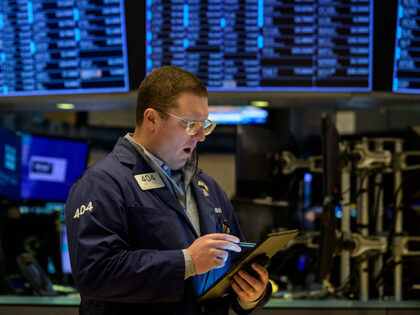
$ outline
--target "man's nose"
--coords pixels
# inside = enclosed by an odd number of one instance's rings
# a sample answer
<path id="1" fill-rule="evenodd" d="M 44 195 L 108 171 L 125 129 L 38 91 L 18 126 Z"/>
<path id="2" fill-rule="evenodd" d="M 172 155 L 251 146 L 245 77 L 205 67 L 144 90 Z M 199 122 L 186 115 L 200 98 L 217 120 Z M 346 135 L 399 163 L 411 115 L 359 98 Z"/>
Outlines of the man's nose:
<path id="1" fill-rule="evenodd" d="M 201 127 L 196 134 L 192 136 L 194 140 L 197 140 L 199 142 L 203 142 L 205 140 L 204 127 Z"/>

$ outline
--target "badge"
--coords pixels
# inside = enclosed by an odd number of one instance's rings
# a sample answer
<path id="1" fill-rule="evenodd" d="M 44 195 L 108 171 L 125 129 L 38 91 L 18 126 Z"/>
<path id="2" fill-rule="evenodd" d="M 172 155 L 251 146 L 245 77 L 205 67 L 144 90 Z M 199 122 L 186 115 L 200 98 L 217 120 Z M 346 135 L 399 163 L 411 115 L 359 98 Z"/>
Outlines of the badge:
<path id="1" fill-rule="evenodd" d="M 208 188 L 206 184 L 202 181 L 198 181 L 197 183 L 199 187 L 200 186 L 202 188 L 203 188 L 208 192 L 209 189 Z"/>
<path id="2" fill-rule="evenodd" d="M 209 193 L 209 189 L 205 183 L 200 180 L 198 181 L 197 182 L 197 183 L 200 188 L 202 193 L 205 198 L 209 198 L 210 197 Z"/>
<path id="3" fill-rule="evenodd" d="M 214 212 L 217 214 L 222 214 L 222 212 L 221 208 L 214 208 Z"/>
<path id="4" fill-rule="evenodd" d="M 208 188 L 206 184 L 202 181 L 197 181 L 197 183 L 200 188 L 202 192 L 204 197 L 206 198 L 210 197 L 209 193 L 208 192 Z"/>
<path id="5" fill-rule="evenodd" d="M 159 175 L 155 172 L 151 173 L 148 173 L 136 175 L 134 176 L 141 189 L 145 191 L 146 190 L 165 187 L 165 185 Z"/>

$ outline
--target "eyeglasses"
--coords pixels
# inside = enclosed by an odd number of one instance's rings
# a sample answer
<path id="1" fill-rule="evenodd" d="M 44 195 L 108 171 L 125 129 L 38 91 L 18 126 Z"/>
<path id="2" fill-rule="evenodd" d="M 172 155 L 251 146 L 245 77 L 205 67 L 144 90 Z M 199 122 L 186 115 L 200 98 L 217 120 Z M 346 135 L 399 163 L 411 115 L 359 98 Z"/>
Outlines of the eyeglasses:
<path id="1" fill-rule="evenodd" d="M 196 135 L 201 128 L 203 128 L 205 136 L 210 135 L 216 126 L 216 123 L 208 119 L 207 118 L 204 122 L 188 121 L 183 119 L 177 116 L 167 112 L 155 109 L 157 111 L 161 113 L 172 117 L 185 124 L 186 126 L 186 133 L 191 136 Z"/>

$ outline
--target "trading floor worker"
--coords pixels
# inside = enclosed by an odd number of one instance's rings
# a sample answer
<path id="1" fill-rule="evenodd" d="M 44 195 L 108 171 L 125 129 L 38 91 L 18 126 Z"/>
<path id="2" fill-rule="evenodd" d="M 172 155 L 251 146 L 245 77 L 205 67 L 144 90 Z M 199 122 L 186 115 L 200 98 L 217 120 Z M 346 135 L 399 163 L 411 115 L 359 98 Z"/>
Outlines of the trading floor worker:
<path id="1" fill-rule="evenodd" d="M 173 66 L 164 66 L 153 71 L 143 80 L 138 90 L 136 112 L 136 129 L 119 139 L 111 153 L 87 169 L 79 178 L 70 191 L 66 205 L 66 222 L 71 265 L 75 285 L 81 295 L 80 314 L 183 314 L 228 314 L 229 304 L 239 314 L 251 314 L 263 306 L 271 296 L 271 287 L 266 269 L 256 263 L 252 265 L 259 276 L 254 277 L 242 270 L 233 277 L 231 285 L 232 289 L 229 296 L 197 303 L 196 298 L 229 268 L 232 252 L 241 252 L 237 244 L 243 237 L 233 208 L 225 193 L 216 181 L 197 167 L 196 145 L 212 132 L 216 124 L 208 119 L 208 94 L 205 86 L 199 78 L 189 72 Z"/>

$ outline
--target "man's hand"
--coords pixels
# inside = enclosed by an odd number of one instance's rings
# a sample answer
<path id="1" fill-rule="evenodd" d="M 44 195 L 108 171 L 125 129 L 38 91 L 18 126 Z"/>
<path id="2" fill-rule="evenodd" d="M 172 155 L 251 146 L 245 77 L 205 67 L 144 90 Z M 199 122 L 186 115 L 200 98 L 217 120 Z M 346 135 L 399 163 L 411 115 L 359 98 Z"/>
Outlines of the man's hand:
<path id="1" fill-rule="evenodd" d="M 214 233 L 212 234 L 208 234 L 197 239 L 187 249 L 192 259 L 196 274 L 202 274 L 214 268 L 219 268 L 224 266 L 228 256 L 228 250 L 240 252 L 241 248 L 235 243 L 238 243 L 240 239 L 232 235 L 221 233 Z"/>
<path id="2" fill-rule="evenodd" d="M 231 281 L 232 288 L 235 292 L 240 298 L 242 300 L 246 302 L 250 302 L 255 301 L 261 297 L 264 292 L 268 282 L 268 273 L 266 269 L 262 266 L 256 263 L 252 263 L 252 267 L 259 275 L 258 279 L 252 276 L 244 270 L 240 270 L 233 278 L 232 283 Z"/>

